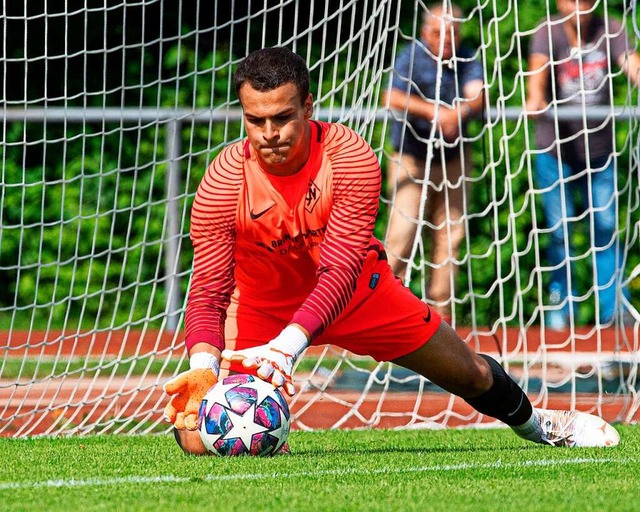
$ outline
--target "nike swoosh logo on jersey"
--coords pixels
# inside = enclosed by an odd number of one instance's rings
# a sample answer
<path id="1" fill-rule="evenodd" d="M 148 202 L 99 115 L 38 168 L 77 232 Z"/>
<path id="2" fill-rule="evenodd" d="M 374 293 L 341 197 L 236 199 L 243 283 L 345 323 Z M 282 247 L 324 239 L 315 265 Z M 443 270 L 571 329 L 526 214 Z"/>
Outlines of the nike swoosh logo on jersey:
<path id="1" fill-rule="evenodd" d="M 276 205 L 272 204 L 264 210 L 258 213 L 254 213 L 251 209 L 250 214 L 251 221 L 252 220 L 256 220 L 262 216 L 266 213 L 274 206 Z"/>
<path id="2" fill-rule="evenodd" d="M 428 308 L 428 315 L 423 317 L 423 320 L 426 322 L 424 323 L 429 323 L 431 319 L 431 308 Z"/>

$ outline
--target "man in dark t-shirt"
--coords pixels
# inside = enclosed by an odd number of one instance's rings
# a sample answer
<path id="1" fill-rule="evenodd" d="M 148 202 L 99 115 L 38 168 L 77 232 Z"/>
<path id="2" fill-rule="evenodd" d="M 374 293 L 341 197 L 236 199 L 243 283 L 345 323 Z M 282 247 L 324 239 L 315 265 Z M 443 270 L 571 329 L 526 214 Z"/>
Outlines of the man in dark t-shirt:
<path id="1" fill-rule="evenodd" d="M 531 41 L 526 109 L 531 117 L 537 117 L 535 135 L 536 146 L 535 169 L 536 193 L 541 196 L 545 219 L 551 235 L 547 255 L 551 276 L 546 327 L 560 331 L 568 326 L 572 315 L 576 313 L 572 298 L 576 294 L 571 290 L 572 274 L 568 253 L 572 229 L 581 216 L 574 203 L 576 194 L 582 194 L 582 202 L 588 210 L 587 221 L 594 226 L 592 243 L 596 272 L 594 283 L 599 306 L 597 321 L 601 324 L 611 323 L 620 307 L 616 296 L 620 281 L 620 249 L 617 241 L 616 158 L 614 148 L 614 128 L 611 86 L 612 66 L 619 66 L 637 85 L 640 57 L 632 50 L 623 25 L 610 17 L 607 21 L 593 13 L 595 0 L 557 0 L 558 14 L 540 23 Z M 555 120 L 553 105 L 577 107 L 581 115 L 576 120 Z M 605 120 L 588 116 L 593 106 L 611 106 L 611 114 Z"/>
<path id="2" fill-rule="evenodd" d="M 388 163 L 387 173 L 388 193 L 392 202 L 386 239 L 386 247 L 392 269 L 397 276 L 404 278 L 417 234 L 424 230 L 431 235 L 430 260 L 432 265 L 428 293 L 434 308 L 451 323 L 452 284 L 458 262 L 458 248 L 464 236 L 466 186 L 471 167 L 470 142 L 464 139 L 467 120 L 481 111 L 483 104 L 483 68 L 477 51 L 461 44 L 459 30 L 463 12 L 455 5 L 444 7 L 440 0 L 426 8 L 419 39 L 408 45 L 397 55 L 390 89 L 385 95 L 385 103 L 396 112 L 391 131 L 394 153 Z"/>

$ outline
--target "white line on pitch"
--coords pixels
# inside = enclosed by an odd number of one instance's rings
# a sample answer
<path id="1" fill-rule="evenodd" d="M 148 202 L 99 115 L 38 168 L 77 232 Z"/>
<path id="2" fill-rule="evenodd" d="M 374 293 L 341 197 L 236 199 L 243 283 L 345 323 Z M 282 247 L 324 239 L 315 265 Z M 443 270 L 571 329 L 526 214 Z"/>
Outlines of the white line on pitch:
<path id="1" fill-rule="evenodd" d="M 250 480 L 268 480 L 272 479 L 354 475 L 401 474 L 406 473 L 439 472 L 485 469 L 501 469 L 556 466 L 611 463 L 623 464 L 636 463 L 636 459 L 580 458 L 561 460 L 542 460 L 511 463 L 504 463 L 499 460 L 493 463 L 478 464 L 464 463 L 459 464 L 426 466 L 403 468 L 383 468 L 375 470 L 343 469 L 311 471 L 305 471 L 297 473 L 267 473 L 220 475 L 208 475 L 204 477 L 183 477 L 170 475 L 153 477 L 137 476 L 128 477 L 55 480 L 48 480 L 37 482 L 8 482 L 0 483 L 0 491 L 6 490 L 42 488 L 65 488 L 135 484 L 176 483 L 183 483 L 204 481 L 208 482 Z"/>

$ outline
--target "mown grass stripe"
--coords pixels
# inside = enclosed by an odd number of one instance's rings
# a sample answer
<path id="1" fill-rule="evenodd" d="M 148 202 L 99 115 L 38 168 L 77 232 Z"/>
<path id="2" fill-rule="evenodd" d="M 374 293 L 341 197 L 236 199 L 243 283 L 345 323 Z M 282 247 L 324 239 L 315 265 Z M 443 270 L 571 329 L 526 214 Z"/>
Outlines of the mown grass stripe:
<path id="1" fill-rule="evenodd" d="M 0 483 L 0 491 L 7 490 L 45 488 L 68 488 L 133 484 L 184 483 L 199 481 L 210 482 L 277 479 L 290 478 L 302 478 L 332 476 L 394 474 L 429 472 L 442 472 L 487 469 L 512 469 L 536 467 L 546 467 L 591 464 L 601 464 L 613 462 L 620 464 L 638 463 L 636 459 L 583 458 L 551 459 L 534 460 L 512 463 L 504 463 L 500 460 L 490 463 L 483 463 L 479 464 L 467 463 L 401 468 L 383 468 L 370 470 L 356 469 L 342 469 L 311 471 L 304 471 L 297 473 L 269 473 L 218 475 L 209 475 L 205 477 L 182 477 L 170 475 L 151 477 L 137 476 L 110 478 L 55 480 L 49 480 L 38 482 L 8 482 Z"/>

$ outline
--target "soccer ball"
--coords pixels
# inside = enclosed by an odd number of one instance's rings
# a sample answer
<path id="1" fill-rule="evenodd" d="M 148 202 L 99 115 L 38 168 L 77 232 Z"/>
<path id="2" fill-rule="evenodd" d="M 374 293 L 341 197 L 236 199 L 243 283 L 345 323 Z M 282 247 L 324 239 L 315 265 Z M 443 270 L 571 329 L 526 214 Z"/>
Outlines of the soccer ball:
<path id="1" fill-rule="evenodd" d="M 248 455 L 261 456 L 275 455 L 286 441 L 290 431 L 290 412 L 286 401 L 280 391 L 269 383 L 251 375 L 240 374 L 227 377 L 211 388 L 202 400 L 198 417 L 198 427 L 202 441 L 207 450 L 215 455 L 226 456 Z"/>

